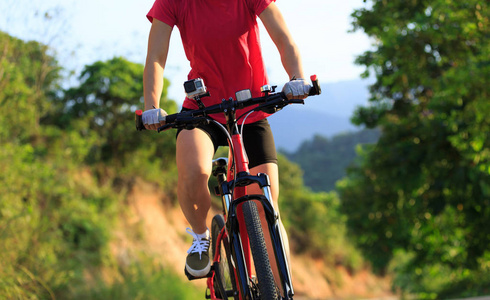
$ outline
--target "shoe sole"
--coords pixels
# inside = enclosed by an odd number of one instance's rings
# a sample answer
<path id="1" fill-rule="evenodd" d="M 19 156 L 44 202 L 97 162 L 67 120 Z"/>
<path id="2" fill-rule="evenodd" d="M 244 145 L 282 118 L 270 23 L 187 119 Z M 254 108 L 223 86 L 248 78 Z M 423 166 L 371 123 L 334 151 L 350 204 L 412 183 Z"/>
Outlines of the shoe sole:
<path id="1" fill-rule="evenodd" d="M 210 272 L 211 266 L 211 262 L 209 262 L 207 266 L 203 269 L 199 270 L 195 270 L 191 268 L 186 264 L 186 269 L 189 273 L 190 274 L 195 277 L 204 277 Z"/>

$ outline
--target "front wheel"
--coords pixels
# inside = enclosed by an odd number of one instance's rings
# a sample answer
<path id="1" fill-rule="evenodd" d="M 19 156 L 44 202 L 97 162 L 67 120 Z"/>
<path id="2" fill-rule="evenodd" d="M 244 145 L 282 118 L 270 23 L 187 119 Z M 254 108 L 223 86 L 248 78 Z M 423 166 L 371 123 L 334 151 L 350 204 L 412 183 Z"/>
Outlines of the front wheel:
<path id="1" fill-rule="evenodd" d="M 247 201 L 243 203 L 243 212 L 248 235 L 249 237 L 250 245 L 258 282 L 260 298 L 265 300 L 274 299 L 278 299 L 278 296 L 273 274 L 271 268 L 265 241 L 256 203 L 253 201 Z"/>

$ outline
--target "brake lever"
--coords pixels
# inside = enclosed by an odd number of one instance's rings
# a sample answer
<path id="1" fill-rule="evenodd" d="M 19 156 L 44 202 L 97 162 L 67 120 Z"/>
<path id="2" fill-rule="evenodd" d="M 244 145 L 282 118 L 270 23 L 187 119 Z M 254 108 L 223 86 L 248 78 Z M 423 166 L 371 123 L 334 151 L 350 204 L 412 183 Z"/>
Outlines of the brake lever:
<path id="1" fill-rule="evenodd" d="M 176 125 L 174 124 L 166 124 L 162 126 L 157 129 L 157 132 L 160 133 L 161 131 L 165 131 L 166 130 L 174 127 Z"/>
<path id="2" fill-rule="evenodd" d="M 166 130 L 170 128 L 181 128 L 190 130 L 193 129 L 202 124 L 203 125 L 209 124 L 210 120 L 206 117 L 185 117 L 183 118 L 178 118 L 172 123 L 166 124 L 158 128 L 157 131 L 160 132 Z"/>

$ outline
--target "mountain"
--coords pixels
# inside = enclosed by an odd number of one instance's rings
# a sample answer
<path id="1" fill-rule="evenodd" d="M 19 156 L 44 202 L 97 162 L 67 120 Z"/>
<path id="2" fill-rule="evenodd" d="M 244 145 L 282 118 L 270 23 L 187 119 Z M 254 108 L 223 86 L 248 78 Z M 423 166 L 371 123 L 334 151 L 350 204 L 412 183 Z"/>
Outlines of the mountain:
<path id="1" fill-rule="evenodd" d="M 333 136 L 342 132 L 353 131 L 357 130 L 355 126 L 351 124 L 348 117 L 329 114 L 319 111 L 315 111 L 309 108 L 297 105 L 287 107 L 278 113 L 270 117 L 269 120 L 274 136 L 277 149 L 282 149 L 288 152 L 292 152 L 296 150 L 304 140 L 308 140 L 317 135 L 328 137 Z"/>
<path id="2" fill-rule="evenodd" d="M 304 106 L 300 105 L 292 105 L 285 108 L 280 112 L 269 117 L 269 121 L 275 137 L 276 147 L 289 152 L 295 151 L 303 141 L 310 139 L 316 135 L 331 137 L 340 133 L 361 130 L 350 122 L 350 118 L 357 106 L 363 106 L 368 105 L 368 85 L 372 83 L 372 80 L 362 80 L 361 79 L 332 83 L 321 83 L 322 95 L 306 98 Z"/>

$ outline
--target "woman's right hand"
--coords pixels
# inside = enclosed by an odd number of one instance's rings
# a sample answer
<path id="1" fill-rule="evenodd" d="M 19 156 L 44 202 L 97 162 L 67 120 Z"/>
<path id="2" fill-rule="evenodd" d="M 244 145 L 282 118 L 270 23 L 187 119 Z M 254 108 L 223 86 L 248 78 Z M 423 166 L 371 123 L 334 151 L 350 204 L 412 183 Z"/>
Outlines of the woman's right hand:
<path id="1" fill-rule="evenodd" d="M 165 125 L 165 116 L 169 115 L 162 109 L 160 108 L 154 108 L 156 109 L 152 109 L 144 111 L 142 115 L 142 121 L 144 125 L 147 130 L 156 130 L 160 127 L 164 125 Z"/>

